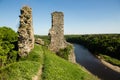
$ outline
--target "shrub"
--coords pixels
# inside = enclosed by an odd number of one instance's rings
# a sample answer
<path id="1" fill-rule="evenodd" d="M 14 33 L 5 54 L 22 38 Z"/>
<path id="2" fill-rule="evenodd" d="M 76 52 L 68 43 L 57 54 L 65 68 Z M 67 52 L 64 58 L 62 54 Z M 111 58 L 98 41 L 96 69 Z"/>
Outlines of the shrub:
<path id="1" fill-rule="evenodd" d="M 4 66 L 5 65 L 13 62 L 16 61 L 17 55 L 17 48 L 16 47 L 18 46 L 14 44 L 17 43 L 17 33 L 10 28 L 6 27 L 0 27 L 0 66 Z"/>
<path id="2" fill-rule="evenodd" d="M 69 45 L 63 49 L 60 49 L 58 53 L 57 51 L 57 55 L 67 60 L 68 60 L 68 57 L 72 48 L 72 47 L 73 46 Z"/>

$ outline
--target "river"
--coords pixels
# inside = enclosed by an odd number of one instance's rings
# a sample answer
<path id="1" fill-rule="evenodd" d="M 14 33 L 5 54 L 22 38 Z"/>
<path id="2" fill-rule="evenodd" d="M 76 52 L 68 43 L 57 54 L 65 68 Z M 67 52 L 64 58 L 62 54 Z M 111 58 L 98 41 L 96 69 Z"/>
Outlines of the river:
<path id="1" fill-rule="evenodd" d="M 120 80 L 120 73 L 116 72 L 102 64 L 100 61 L 101 60 L 99 60 L 90 53 L 90 51 L 88 51 L 88 49 L 80 45 L 76 44 L 74 44 L 74 46 L 75 52 L 74 50 L 76 58 L 76 62 L 83 66 L 89 71 L 93 74 L 97 76 L 102 80 Z"/>

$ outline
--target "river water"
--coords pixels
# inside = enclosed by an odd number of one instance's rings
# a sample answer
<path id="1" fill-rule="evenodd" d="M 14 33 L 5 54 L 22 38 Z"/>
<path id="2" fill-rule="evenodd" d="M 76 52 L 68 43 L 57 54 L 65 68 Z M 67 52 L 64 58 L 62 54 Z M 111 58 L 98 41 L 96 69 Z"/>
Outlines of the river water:
<path id="1" fill-rule="evenodd" d="M 74 46 L 75 52 L 74 50 L 76 58 L 76 62 L 83 66 L 89 71 L 93 74 L 97 76 L 102 80 L 120 80 L 120 73 L 116 72 L 102 64 L 100 61 L 101 60 L 99 60 L 90 53 L 87 48 L 84 47 L 80 45 L 76 44 L 74 44 Z"/>

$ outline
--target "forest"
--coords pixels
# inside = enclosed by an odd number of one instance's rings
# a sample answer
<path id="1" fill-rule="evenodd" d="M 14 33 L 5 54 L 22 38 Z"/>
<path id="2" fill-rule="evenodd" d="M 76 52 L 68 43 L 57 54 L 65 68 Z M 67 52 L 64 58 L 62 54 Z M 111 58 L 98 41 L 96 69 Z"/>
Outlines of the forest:
<path id="1" fill-rule="evenodd" d="M 89 35 L 66 35 L 65 37 L 68 42 L 80 44 L 84 46 L 90 50 L 94 55 L 98 55 L 104 57 L 105 59 L 109 59 L 108 62 L 115 64 L 119 66 L 120 66 L 120 60 L 119 62 L 120 58 L 120 34 L 93 34 Z M 114 61 L 116 62 L 113 62 Z"/>

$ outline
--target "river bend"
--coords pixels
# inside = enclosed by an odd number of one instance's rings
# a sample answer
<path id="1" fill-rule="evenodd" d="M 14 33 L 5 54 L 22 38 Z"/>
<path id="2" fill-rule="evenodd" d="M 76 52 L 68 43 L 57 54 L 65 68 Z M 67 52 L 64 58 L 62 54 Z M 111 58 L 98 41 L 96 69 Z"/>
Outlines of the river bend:
<path id="1" fill-rule="evenodd" d="M 83 66 L 89 71 L 93 74 L 99 77 L 100 79 L 105 80 L 120 80 L 120 73 L 116 72 L 102 64 L 100 61 L 101 60 L 99 60 L 91 54 L 88 50 L 89 49 L 87 49 L 84 47 L 80 45 L 76 44 L 74 44 L 74 48 L 75 52 L 74 50 L 76 58 L 76 62 Z"/>

